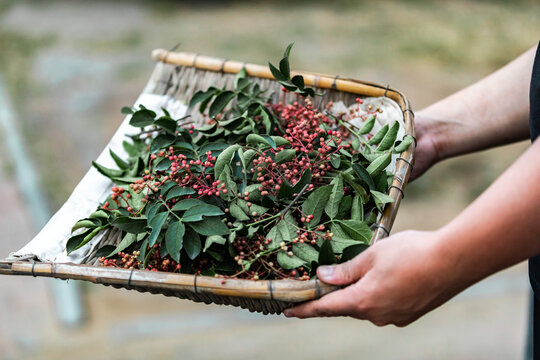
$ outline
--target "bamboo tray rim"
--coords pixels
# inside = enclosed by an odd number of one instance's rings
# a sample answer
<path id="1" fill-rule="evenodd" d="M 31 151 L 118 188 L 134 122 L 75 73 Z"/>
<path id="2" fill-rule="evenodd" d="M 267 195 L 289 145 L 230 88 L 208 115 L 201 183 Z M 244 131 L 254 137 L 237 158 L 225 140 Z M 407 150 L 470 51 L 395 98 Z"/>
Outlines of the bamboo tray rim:
<path id="1" fill-rule="evenodd" d="M 0 265 L 0 274 L 13 275 L 23 275 L 37 277 L 52 277 L 63 279 L 83 280 L 98 283 L 125 285 L 127 289 L 146 286 L 150 283 L 158 288 L 162 286 L 169 290 L 187 290 L 199 294 L 209 293 L 237 297 L 293 302 L 303 301 L 319 297 L 338 288 L 337 286 L 326 284 L 316 279 L 303 281 L 295 280 L 253 280 L 206 276 L 193 274 L 184 274 L 134 269 L 124 269 L 68 263 L 37 262 L 23 261 L 13 261 L 1 260 Z"/>

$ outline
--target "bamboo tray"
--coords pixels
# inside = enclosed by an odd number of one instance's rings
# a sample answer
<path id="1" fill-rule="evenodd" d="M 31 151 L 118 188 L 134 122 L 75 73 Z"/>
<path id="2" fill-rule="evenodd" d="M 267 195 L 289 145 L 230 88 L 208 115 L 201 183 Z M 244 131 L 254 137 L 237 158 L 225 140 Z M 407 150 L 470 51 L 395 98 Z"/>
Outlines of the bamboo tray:
<path id="1" fill-rule="evenodd" d="M 264 280 L 258 281 L 235 279 L 226 279 L 204 276 L 112 268 L 99 266 L 62 263 L 19 261 L 0 261 L 0 274 L 37 276 L 90 281 L 98 284 L 187 299 L 199 302 L 220 304 L 237 306 L 266 314 L 278 314 L 297 303 L 316 299 L 338 288 L 315 279 L 307 281 L 285 280 Z M 153 51 L 152 58 L 158 62 L 144 93 L 170 96 L 186 103 L 196 91 L 213 86 L 232 86 L 235 74 L 245 67 L 248 75 L 256 80 L 262 87 L 279 94 L 280 84 L 276 81 L 266 66 L 256 65 L 203 56 L 192 53 L 177 53 L 159 49 Z M 406 134 L 414 136 L 414 115 L 405 96 L 395 89 L 374 83 L 307 72 L 291 72 L 303 76 L 306 84 L 325 94 L 320 100 L 325 102 L 340 100 L 350 103 L 357 97 L 388 97 L 397 103 L 402 111 Z M 388 192 L 395 202 L 386 204 L 382 215 L 373 228 L 372 244 L 388 236 L 396 216 L 413 164 L 415 145 L 414 143 L 396 159 L 393 181 Z M 297 95 L 289 93 L 286 100 L 291 102 Z M 194 111 L 193 118 L 203 121 Z"/>

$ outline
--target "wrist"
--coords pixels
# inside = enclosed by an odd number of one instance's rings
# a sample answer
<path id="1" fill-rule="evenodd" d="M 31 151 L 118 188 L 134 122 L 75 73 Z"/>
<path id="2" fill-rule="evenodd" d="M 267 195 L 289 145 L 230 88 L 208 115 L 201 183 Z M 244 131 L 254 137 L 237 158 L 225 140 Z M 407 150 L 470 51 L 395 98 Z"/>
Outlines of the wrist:
<path id="1" fill-rule="evenodd" d="M 437 258 L 441 264 L 441 273 L 446 274 L 445 279 L 456 294 L 461 291 L 484 278 L 490 274 L 489 270 L 484 268 L 483 263 L 478 259 L 467 245 L 470 239 L 467 239 L 468 235 L 452 228 L 451 223 L 434 232 L 433 252 L 433 256 Z"/>

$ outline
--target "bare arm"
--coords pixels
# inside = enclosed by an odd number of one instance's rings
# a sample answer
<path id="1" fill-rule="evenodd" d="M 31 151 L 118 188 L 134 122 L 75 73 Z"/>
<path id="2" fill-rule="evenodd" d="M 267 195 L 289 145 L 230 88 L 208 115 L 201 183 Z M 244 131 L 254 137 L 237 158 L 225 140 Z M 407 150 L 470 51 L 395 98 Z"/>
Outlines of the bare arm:
<path id="1" fill-rule="evenodd" d="M 416 123 L 418 144 L 416 165 L 411 178 L 417 178 L 432 165 L 447 158 L 506 144 L 526 139 L 529 134 L 528 123 L 529 101 L 528 93 L 536 45 L 516 59 L 492 74 L 472 85 L 416 113 Z"/>
<path id="2" fill-rule="evenodd" d="M 540 253 L 540 208 L 535 200 L 540 198 L 540 141 L 536 141 L 495 183 L 464 211 L 451 222 L 436 232 L 425 232 L 409 231 L 396 234 L 376 244 L 348 263 L 332 267 L 319 267 L 318 274 L 321 280 L 328 283 L 348 286 L 319 299 L 285 311 L 286 316 L 306 317 L 323 316 L 350 316 L 361 319 L 367 319 L 378 325 L 393 324 L 404 326 L 415 320 L 427 312 L 439 306 L 467 287 L 493 273 Z"/>

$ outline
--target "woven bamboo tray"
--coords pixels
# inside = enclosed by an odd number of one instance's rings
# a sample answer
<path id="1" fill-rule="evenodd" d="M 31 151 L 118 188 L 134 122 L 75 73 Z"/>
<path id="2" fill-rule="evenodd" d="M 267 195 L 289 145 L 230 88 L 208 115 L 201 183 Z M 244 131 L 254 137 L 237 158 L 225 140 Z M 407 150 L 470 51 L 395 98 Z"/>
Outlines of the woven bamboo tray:
<path id="1" fill-rule="evenodd" d="M 337 289 L 337 287 L 325 284 L 316 279 L 307 281 L 285 280 L 266 280 L 258 281 L 235 279 L 226 279 L 193 275 L 121 269 L 89 265 L 20 261 L 0 261 L 0 274 L 37 276 L 90 281 L 98 284 L 187 299 L 199 302 L 232 305 L 267 314 L 278 314 L 297 303 L 315 299 Z M 282 86 L 275 80 L 267 67 L 203 56 L 192 53 L 177 53 L 159 49 L 151 54 L 157 64 L 150 80 L 143 93 L 169 96 L 187 103 L 194 93 L 210 86 L 232 86 L 235 74 L 245 67 L 248 74 L 264 88 L 274 92 L 276 101 L 282 98 L 279 90 Z M 320 93 L 324 93 L 323 97 L 317 100 L 323 103 L 340 100 L 350 104 L 358 97 L 387 97 L 395 101 L 402 110 L 405 126 L 405 133 L 414 136 L 413 113 L 405 96 L 397 90 L 374 83 L 319 74 L 303 72 L 292 72 L 304 76 L 306 85 L 312 86 Z M 386 204 L 383 214 L 373 228 L 372 244 L 388 236 L 396 216 L 413 164 L 415 143 L 396 160 L 394 176 L 389 193 L 395 202 Z M 288 93 L 286 101 L 292 101 L 297 97 L 294 93 Z M 192 109 L 192 117 L 199 121 L 204 120 Z"/>

